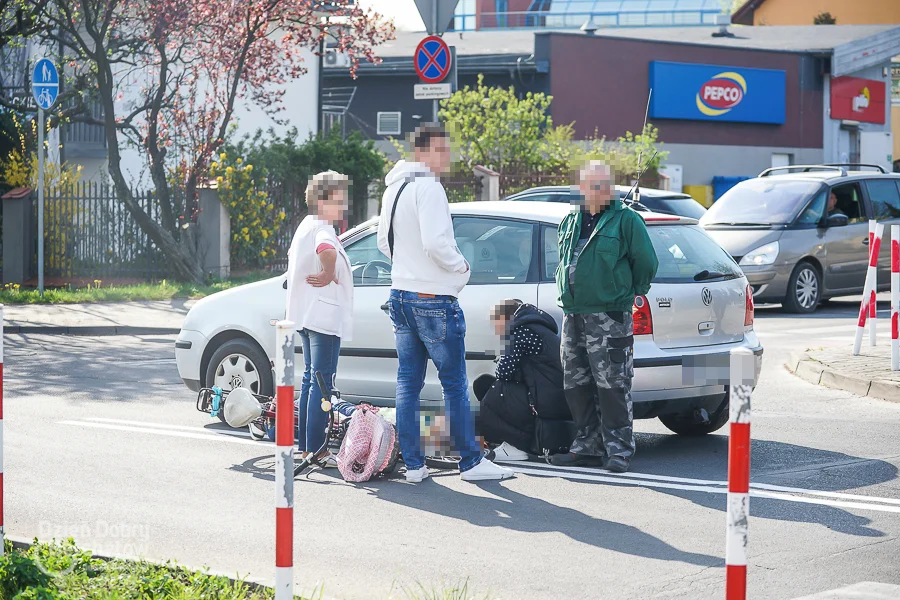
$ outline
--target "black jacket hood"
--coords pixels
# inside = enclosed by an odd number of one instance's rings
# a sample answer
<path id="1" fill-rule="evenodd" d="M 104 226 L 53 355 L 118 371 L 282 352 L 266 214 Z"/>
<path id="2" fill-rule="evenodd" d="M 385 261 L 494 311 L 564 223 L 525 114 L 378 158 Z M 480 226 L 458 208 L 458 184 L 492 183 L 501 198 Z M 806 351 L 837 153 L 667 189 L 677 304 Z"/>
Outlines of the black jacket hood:
<path id="1" fill-rule="evenodd" d="M 511 330 L 524 325 L 540 325 L 549 329 L 554 335 L 558 335 L 559 331 L 556 321 L 547 313 L 530 304 L 523 304 L 514 313 L 511 325 Z"/>

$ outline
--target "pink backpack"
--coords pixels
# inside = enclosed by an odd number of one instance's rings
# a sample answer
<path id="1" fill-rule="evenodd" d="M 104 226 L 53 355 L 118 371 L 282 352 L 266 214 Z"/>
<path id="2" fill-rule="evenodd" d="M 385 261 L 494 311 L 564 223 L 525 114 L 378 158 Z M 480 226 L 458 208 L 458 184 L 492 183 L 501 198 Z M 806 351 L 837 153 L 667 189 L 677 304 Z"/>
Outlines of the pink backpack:
<path id="1" fill-rule="evenodd" d="M 399 449 L 396 428 L 379 415 L 370 407 L 359 406 L 353 415 L 336 458 L 339 471 L 346 481 L 359 482 L 367 481 L 375 475 L 389 473 L 398 461 Z"/>

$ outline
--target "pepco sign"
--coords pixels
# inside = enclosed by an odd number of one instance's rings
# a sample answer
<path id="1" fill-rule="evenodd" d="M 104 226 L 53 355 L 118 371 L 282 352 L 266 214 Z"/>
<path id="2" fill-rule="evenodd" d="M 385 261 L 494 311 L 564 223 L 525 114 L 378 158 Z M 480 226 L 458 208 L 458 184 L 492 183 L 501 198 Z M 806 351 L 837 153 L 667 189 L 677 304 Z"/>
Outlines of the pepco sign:
<path id="1" fill-rule="evenodd" d="M 702 85 L 696 99 L 698 109 L 704 114 L 710 116 L 719 116 L 725 114 L 740 103 L 746 91 L 746 82 L 740 74 L 733 72 L 724 72 L 717 75 L 712 79 Z"/>
<path id="2" fill-rule="evenodd" d="M 785 104 L 786 86 L 785 72 L 776 70 L 654 61 L 650 65 L 650 86 L 653 91 L 651 99 L 650 116 L 657 119 L 676 119 L 766 123 L 780 124 L 785 122 Z"/>

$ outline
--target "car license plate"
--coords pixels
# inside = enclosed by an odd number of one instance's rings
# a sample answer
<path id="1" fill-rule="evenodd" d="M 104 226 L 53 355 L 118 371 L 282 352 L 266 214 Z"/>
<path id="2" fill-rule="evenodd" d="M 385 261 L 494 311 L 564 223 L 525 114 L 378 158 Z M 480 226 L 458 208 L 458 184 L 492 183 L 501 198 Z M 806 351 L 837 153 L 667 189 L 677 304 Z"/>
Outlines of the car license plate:
<path id="1" fill-rule="evenodd" d="M 726 386 L 732 384 L 731 353 L 715 353 L 712 354 L 686 355 L 682 357 L 682 380 L 684 386 Z M 754 385 L 757 370 L 756 357 L 752 354 L 742 355 L 741 362 L 737 366 L 739 373 L 735 374 L 740 384 Z"/>

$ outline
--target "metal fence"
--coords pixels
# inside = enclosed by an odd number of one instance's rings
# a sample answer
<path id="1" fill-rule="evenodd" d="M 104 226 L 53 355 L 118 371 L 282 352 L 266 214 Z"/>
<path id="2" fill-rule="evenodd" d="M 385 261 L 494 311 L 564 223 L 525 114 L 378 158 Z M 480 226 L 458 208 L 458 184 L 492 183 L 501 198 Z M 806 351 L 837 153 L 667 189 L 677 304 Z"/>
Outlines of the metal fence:
<path id="1" fill-rule="evenodd" d="M 89 277 L 140 277 L 153 278 L 167 275 L 168 271 L 162 253 L 141 229 L 111 188 L 90 182 L 81 182 L 69 188 L 50 190 L 44 200 L 45 276 L 50 277 L 70 278 Z M 159 220 L 159 205 L 152 192 L 134 192 L 134 199 L 152 219 Z M 34 221 L 35 232 L 37 225 L 37 200 L 35 194 Z M 35 273 L 37 257 L 35 249 L 34 268 Z"/>
<path id="2" fill-rule="evenodd" d="M 547 171 L 525 170 L 508 170 L 500 175 L 500 197 L 504 198 L 508 196 L 534 187 L 558 185 L 567 185 L 571 183 L 571 174 L 566 170 L 551 170 Z"/>
<path id="3" fill-rule="evenodd" d="M 282 271 L 287 269 L 287 252 L 290 246 L 294 233 L 302 220 L 306 217 L 308 213 L 305 201 L 305 191 L 306 183 L 289 181 L 287 182 L 271 182 L 266 189 L 270 200 L 277 210 L 285 210 L 286 217 L 274 232 L 276 253 L 272 258 L 259 265 L 270 269 Z M 235 260 L 237 254 L 232 251 L 232 262 L 236 268 L 248 268 L 254 265 L 242 265 L 239 260 Z"/>
<path id="4" fill-rule="evenodd" d="M 441 179 L 443 185 L 450 203 L 478 201 L 481 191 L 482 181 L 470 173 L 458 174 L 450 175 Z"/>

